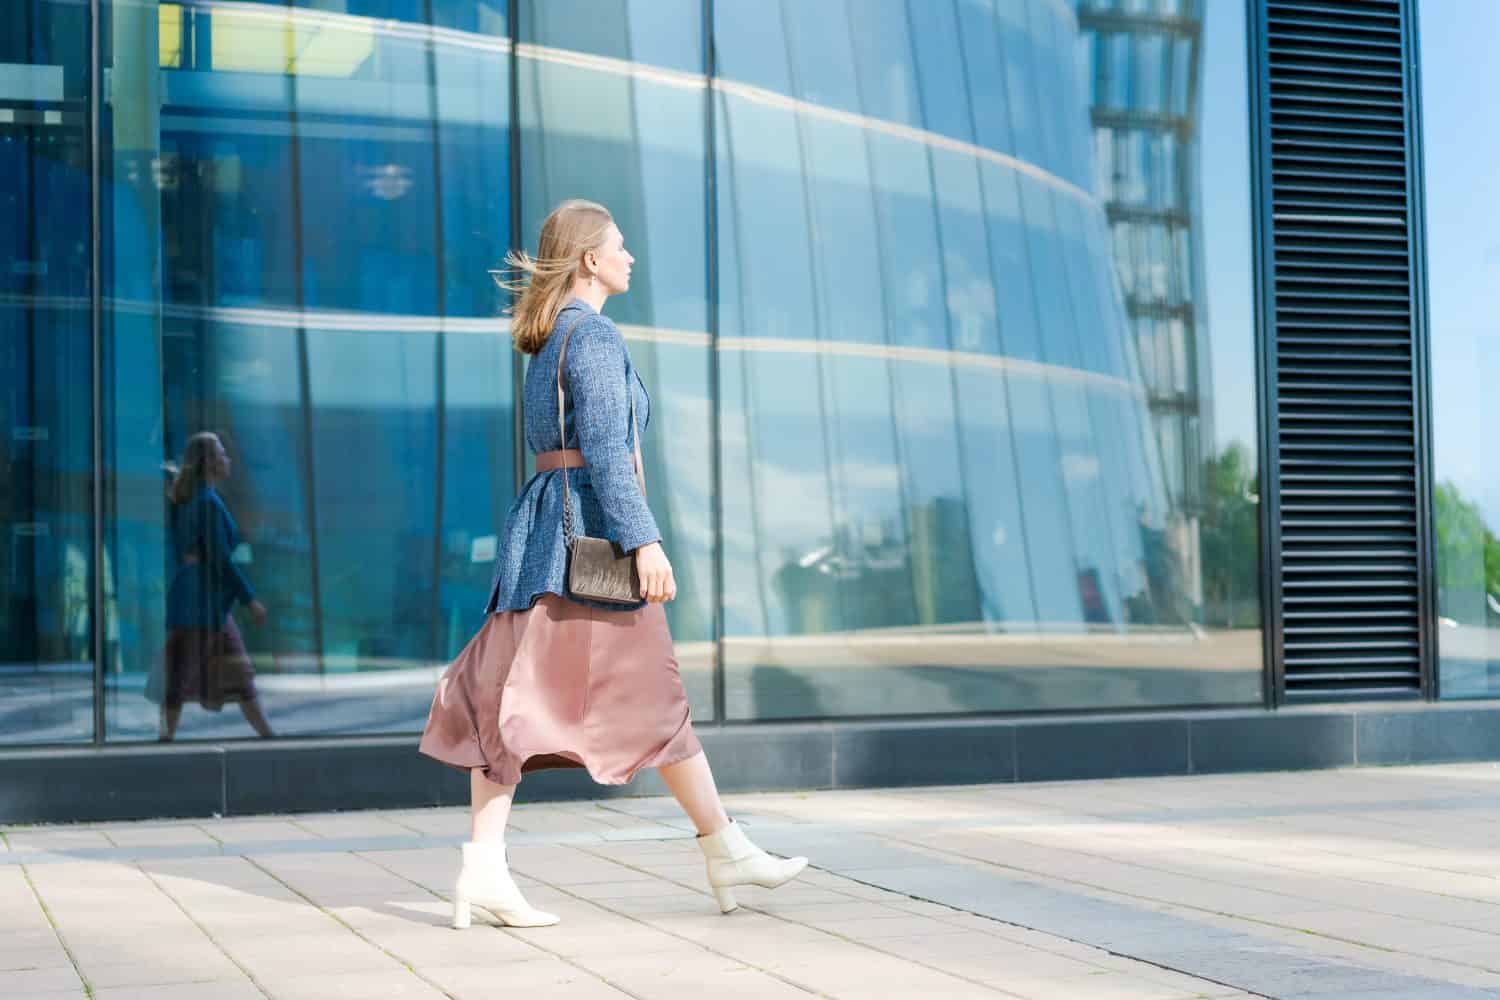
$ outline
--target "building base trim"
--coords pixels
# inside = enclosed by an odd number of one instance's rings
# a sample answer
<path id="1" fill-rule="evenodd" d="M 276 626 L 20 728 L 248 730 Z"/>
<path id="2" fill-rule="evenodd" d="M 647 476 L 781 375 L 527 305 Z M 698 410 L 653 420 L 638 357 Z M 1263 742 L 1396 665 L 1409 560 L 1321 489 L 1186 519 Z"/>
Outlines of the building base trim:
<path id="1" fill-rule="evenodd" d="M 699 726 L 699 733 L 722 791 L 741 792 L 1044 781 L 1500 760 L 1500 700 L 1445 703 L 1374 703 L 1300 707 L 1034 717 Z M 469 793 L 467 776 L 418 754 L 415 736 L 17 750 L 0 751 L 0 824 L 184 818 L 363 809 L 466 805 Z M 530 773 L 520 785 L 517 801 L 534 802 L 668 794 L 658 775 L 647 771 L 629 786 L 596 786 L 581 769 Z"/>

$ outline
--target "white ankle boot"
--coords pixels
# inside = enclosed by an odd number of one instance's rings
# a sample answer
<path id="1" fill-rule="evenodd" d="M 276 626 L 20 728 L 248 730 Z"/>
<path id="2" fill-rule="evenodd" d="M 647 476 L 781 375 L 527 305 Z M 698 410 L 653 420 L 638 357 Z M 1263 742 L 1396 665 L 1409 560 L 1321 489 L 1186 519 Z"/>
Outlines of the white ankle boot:
<path id="1" fill-rule="evenodd" d="M 463 865 L 454 890 L 452 927 L 463 930 L 471 925 L 471 906 L 478 906 L 488 910 L 505 925 L 513 927 L 537 927 L 557 924 L 560 917 L 532 908 L 526 901 L 509 872 L 503 843 L 466 842 L 462 845 Z"/>
<path id="2" fill-rule="evenodd" d="M 807 858 L 780 859 L 766 853 L 751 842 L 737 823 L 732 822 L 714 834 L 699 837 L 697 841 L 705 856 L 708 879 L 722 913 L 729 913 L 738 907 L 732 887 L 742 885 L 754 885 L 766 888 L 776 888 L 796 877 L 807 866 Z"/>

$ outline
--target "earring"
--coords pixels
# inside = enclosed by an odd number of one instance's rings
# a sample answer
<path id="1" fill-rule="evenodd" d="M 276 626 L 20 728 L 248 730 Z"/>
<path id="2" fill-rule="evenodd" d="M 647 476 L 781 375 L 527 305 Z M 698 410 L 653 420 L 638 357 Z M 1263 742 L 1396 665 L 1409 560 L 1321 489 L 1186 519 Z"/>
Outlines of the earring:
<path id="1" fill-rule="evenodd" d="M 596 276 L 591 273 L 590 276 L 590 288 L 592 289 L 595 285 Z"/>

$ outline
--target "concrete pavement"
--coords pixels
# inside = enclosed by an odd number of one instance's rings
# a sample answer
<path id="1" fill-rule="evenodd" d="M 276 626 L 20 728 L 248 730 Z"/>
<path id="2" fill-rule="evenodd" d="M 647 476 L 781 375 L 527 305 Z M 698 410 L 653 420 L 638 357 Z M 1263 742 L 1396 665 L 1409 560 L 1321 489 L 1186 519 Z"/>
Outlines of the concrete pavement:
<path id="1" fill-rule="evenodd" d="M 467 821 L 463 810 L 442 809 L 0 829 L 0 996 L 125 998 L 496 997 L 518 989 L 537 997 L 1085 997 L 1500 997 L 1500 765 L 1480 764 L 1320 772 L 731 796 L 732 811 L 765 848 L 810 855 L 815 870 L 781 891 L 741 890 L 742 911 L 721 917 L 705 889 L 701 858 L 674 803 L 657 797 L 515 808 L 511 859 L 532 902 L 564 917 L 560 927 L 518 931 L 477 924 L 465 933 L 447 928 L 447 899 Z"/>

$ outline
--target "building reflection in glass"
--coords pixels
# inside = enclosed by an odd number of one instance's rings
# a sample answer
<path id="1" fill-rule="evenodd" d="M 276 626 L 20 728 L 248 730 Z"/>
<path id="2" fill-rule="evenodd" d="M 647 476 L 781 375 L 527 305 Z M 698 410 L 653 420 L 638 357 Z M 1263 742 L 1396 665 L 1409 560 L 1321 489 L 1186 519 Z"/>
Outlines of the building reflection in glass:
<path id="1" fill-rule="evenodd" d="M 163 466 L 199 430 L 215 431 L 237 463 L 222 491 L 245 543 L 237 555 L 273 616 L 244 635 L 261 700 L 278 733 L 412 732 L 421 726 L 436 673 L 477 625 L 489 579 L 496 530 L 515 488 L 513 357 L 487 270 L 564 195 L 610 204 L 641 261 L 633 293 L 612 304 L 661 414 L 645 444 L 655 507 L 684 590 L 670 612 L 695 716 L 746 719 L 1248 702 L 1260 697 L 1260 651 L 1244 9 L 1240 3 L 1107 4 L 1106 0 L 715 0 L 712 77 L 698 0 L 522 0 L 511 23 L 504 0 L 347 0 L 341 3 L 104 2 L 99 6 L 106 103 L 99 108 L 103 517 L 93 552 L 90 416 L 70 394 L 91 381 L 87 90 L 55 92 L 53 66 L 86 81 L 86 6 L 27 0 L 55 51 L 7 51 L 0 62 L 43 69 L 0 76 L 0 161 L 30 235 L 12 249 L 0 317 L 33 339 L 6 338 L 5 381 L 38 388 L 12 419 L 10 481 L 35 484 L 5 500 L 33 536 L 12 530 L 4 638 L 6 738 L 61 740 L 93 733 L 89 638 L 102 616 L 107 739 L 155 739 L 159 720 L 144 687 L 164 661 L 171 565 Z M 244 721 L 187 713 L 182 739 L 243 735 Z M 92 608 L 92 567 L 101 568 L 104 608 Z"/>
<path id="2" fill-rule="evenodd" d="M 167 575 L 160 465 L 201 428 L 221 434 L 239 462 L 223 498 L 236 515 L 259 593 L 276 611 L 267 628 L 245 632 L 265 708 L 279 732 L 404 731 L 418 724 L 437 668 L 472 631 L 488 585 L 495 527 L 513 491 L 511 361 L 487 269 L 509 247 L 509 39 L 503 4 L 366 1 L 328 12 L 323 4 L 108 3 L 112 99 L 103 120 L 111 184 L 105 192 L 107 412 L 110 521 L 105 545 L 115 559 L 125 668 L 111 689 L 107 724 L 112 738 L 140 737 L 155 727 L 149 705 L 132 688 L 162 662 Z M 181 736 L 237 735 L 235 721 L 186 715 Z"/>
<path id="3" fill-rule="evenodd" d="M 1500 236 L 1500 210 L 1491 194 L 1494 157 L 1500 154 L 1500 138 L 1489 125 L 1488 110 L 1467 97 L 1500 82 L 1500 71 L 1490 53 L 1490 42 L 1500 31 L 1500 7 L 1479 0 L 1421 1 L 1422 133 L 1424 143 L 1427 279 L 1432 382 L 1433 510 L 1438 606 L 1439 695 L 1444 698 L 1491 698 L 1500 693 L 1500 464 L 1488 446 L 1500 415 L 1493 388 L 1500 380 Z"/>
<path id="4" fill-rule="evenodd" d="M 563 198 L 582 197 L 608 205 L 637 260 L 629 293 L 607 303 L 606 312 L 620 325 L 633 361 L 653 397 L 653 417 L 642 444 L 651 504 L 678 582 L 678 598 L 665 606 L 693 716 L 700 721 L 713 718 L 715 669 L 714 476 L 706 182 L 705 86 L 701 0 L 525 0 L 519 7 L 520 219 L 523 242 L 534 247 L 544 217 Z"/>
<path id="5" fill-rule="evenodd" d="M 0 719 L 0 743 L 91 740 L 94 730 L 94 635 L 97 612 L 102 615 L 105 669 L 117 666 L 117 620 L 112 602 L 95 609 L 92 481 L 92 347 L 89 302 L 92 285 L 90 209 L 88 43 L 91 22 L 87 5 L 51 0 L 23 0 L 6 6 L 6 28 L 0 34 L 0 380 L 6 404 L 0 411 Z"/>
<path id="6" fill-rule="evenodd" d="M 1244 140 L 1243 9 L 1216 8 L 1216 39 L 1240 68 L 1236 93 L 1205 93 L 1198 69 L 1206 14 L 1191 4 L 1131 15 L 1102 3 L 1004 2 L 764 4 L 717 3 L 720 318 L 726 713 L 733 718 L 803 717 L 1254 701 L 1260 693 L 1253 389 L 1233 396 L 1228 435 L 1217 436 L 1203 216 L 1199 206 L 1200 132 L 1210 126 Z M 1247 199 L 1235 193 L 1246 214 L 1225 237 L 1245 239 L 1211 270 L 1231 308 L 1221 340 L 1243 379 L 1253 368 Z M 1248 190 L 1248 153 L 1212 182 Z"/>

